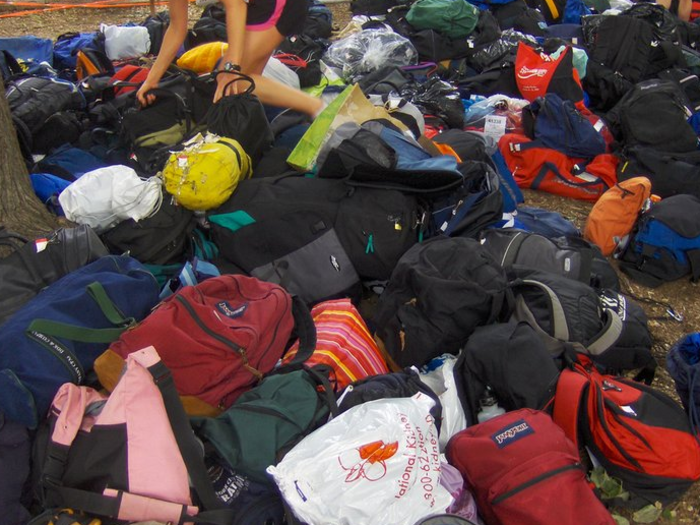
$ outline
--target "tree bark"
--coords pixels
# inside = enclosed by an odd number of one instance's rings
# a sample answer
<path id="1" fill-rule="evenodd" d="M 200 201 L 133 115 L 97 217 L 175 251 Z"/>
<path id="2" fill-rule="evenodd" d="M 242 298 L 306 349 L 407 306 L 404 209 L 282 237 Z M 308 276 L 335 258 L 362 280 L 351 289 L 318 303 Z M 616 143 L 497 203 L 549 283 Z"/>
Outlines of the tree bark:
<path id="1" fill-rule="evenodd" d="M 59 224 L 56 216 L 50 213 L 34 193 L 11 118 L 11 113 L 5 95 L 5 86 L 0 76 L 0 224 L 9 230 L 23 235 L 29 238 L 34 238 L 57 228 Z"/>

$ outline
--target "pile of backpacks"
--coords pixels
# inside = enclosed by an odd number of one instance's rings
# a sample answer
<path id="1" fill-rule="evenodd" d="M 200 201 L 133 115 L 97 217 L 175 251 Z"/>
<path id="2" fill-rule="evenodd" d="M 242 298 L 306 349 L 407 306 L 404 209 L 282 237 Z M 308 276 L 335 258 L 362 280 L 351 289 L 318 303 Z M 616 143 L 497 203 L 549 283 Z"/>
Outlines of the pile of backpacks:
<path id="1" fill-rule="evenodd" d="M 0 263 L 0 507 L 7 525 L 159 523 L 358 525 L 474 525 L 615 524 L 611 511 L 676 503 L 700 476 L 700 336 L 689 333 L 669 350 L 666 364 L 682 404 L 652 386 L 657 366 L 645 303 L 664 308 L 659 323 L 683 320 L 672 305 L 633 296 L 619 281 L 618 270 L 644 286 L 700 277 L 700 118 L 700 29 L 655 4 L 612 0 L 579 1 L 351 0 L 352 21 L 336 28 L 329 8 L 314 0 L 304 32 L 284 40 L 263 74 L 322 98 L 326 107 L 316 118 L 263 105 L 255 94 L 255 79 L 240 73 L 241 90 L 214 103 L 218 64 L 226 49 L 225 9 L 219 3 L 206 7 L 146 108 L 134 97 L 157 53 L 169 21 L 166 12 L 137 23 L 63 35 L 54 42 L 29 36 L 0 40 L 0 66 L 15 129 L 37 195 L 48 208 L 75 224 L 33 240 L 0 226 L 0 244 L 9 250 Z M 593 205 L 583 231 L 557 212 L 525 206 L 522 187 L 587 201 Z"/>

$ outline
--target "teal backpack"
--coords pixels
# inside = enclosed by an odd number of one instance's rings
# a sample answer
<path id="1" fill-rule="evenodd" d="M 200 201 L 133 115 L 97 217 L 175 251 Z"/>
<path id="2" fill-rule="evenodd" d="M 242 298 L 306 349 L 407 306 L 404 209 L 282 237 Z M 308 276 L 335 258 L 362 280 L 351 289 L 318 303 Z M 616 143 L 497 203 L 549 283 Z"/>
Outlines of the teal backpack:
<path id="1" fill-rule="evenodd" d="M 418 0 L 410 9 L 406 15 L 406 19 L 416 30 L 432 29 L 445 36 L 453 39 L 466 38 L 474 31 L 479 19 L 479 9 L 465 0 Z"/>
<path id="2" fill-rule="evenodd" d="M 271 483 L 266 471 L 268 466 L 276 465 L 288 451 L 304 437 L 326 422 L 330 416 L 338 413 L 334 392 L 328 379 L 329 367 L 319 366 L 311 368 L 300 365 L 288 365 L 265 377 L 258 386 L 240 396 L 230 408 L 215 418 L 192 418 L 192 424 L 196 432 L 232 470 L 257 482 Z"/>

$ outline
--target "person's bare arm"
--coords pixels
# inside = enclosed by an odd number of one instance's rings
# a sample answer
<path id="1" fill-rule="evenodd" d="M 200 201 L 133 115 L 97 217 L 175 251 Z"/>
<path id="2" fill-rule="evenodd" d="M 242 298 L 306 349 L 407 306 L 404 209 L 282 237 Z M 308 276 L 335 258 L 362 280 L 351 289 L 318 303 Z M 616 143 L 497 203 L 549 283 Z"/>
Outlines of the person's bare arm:
<path id="1" fill-rule="evenodd" d="M 188 15 L 188 4 L 187 0 L 169 0 L 170 23 L 165 33 L 159 54 L 148 75 L 147 78 L 137 92 L 137 98 L 142 105 L 148 105 L 156 98 L 152 95 L 148 95 L 148 91 L 156 87 L 164 74 L 174 59 L 177 53 L 184 41 L 187 33 Z"/>
<path id="2" fill-rule="evenodd" d="M 226 22 L 228 45 L 228 49 L 222 60 L 222 66 L 227 62 L 242 67 L 245 39 L 247 13 L 248 5 L 244 0 L 221 0 L 226 12 Z M 220 99 L 223 95 L 237 92 L 237 88 L 236 83 L 229 85 L 236 76 L 231 74 L 219 73 L 217 76 L 217 90 L 214 99 L 215 102 Z"/>

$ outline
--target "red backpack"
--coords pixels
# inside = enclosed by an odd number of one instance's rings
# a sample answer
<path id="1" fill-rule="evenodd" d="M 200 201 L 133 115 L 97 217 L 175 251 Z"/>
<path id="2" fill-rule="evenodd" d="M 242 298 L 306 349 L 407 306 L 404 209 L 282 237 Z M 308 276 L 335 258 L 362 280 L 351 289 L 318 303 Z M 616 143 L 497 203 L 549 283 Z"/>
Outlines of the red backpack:
<path id="1" fill-rule="evenodd" d="M 575 446 L 546 413 L 529 409 L 519 409 L 463 430 L 451 438 L 447 446 L 447 460 L 461 472 L 476 499 L 479 512 L 487 525 L 614 525 L 615 521 L 595 495 L 588 483 Z"/>
<path id="2" fill-rule="evenodd" d="M 679 498 L 700 476 L 700 447 L 691 431 L 687 415 L 673 399 L 645 385 L 628 379 L 600 374 L 586 356 L 579 355 L 576 362 L 562 372 L 557 386 L 554 408 L 554 420 L 577 445 L 581 442 L 610 475 L 621 480 L 624 488 L 633 496 L 627 504 L 633 507 L 660 502 L 665 505 Z"/>
<path id="3" fill-rule="evenodd" d="M 111 84 L 114 88 L 114 95 L 117 96 L 134 91 L 136 88 L 135 84 L 145 81 L 150 71 L 148 68 L 138 66 L 130 64 L 126 64 L 117 71 L 110 79 Z M 127 84 L 122 87 L 119 87 L 120 84 Z"/>
<path id="4" fill-rule="evenodd" d="M 213 407 L 227 409 L 243 393 L 252 388 L 266 373 L 270 372 L 283 355 L 295 324 L 301 341 L 301 347 L 294 362 L 303 362 L 311 356 L 316 342 L 313 320 L 306 306 L 298 298 L 293 299 L 281 286 L 242 275 L 225 275 L 208 279 L 196 286 L 187 286 L 165 300 L 138 326 L 122 334 L 119 340 L 111 345 L 110 350 L 123 358 L 142 347 L 155 346 L 164 364 L 171 370 L 178 393 L 182 396 L 193 396 Z"/>

